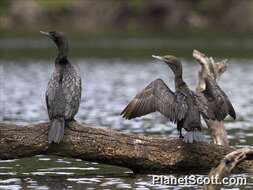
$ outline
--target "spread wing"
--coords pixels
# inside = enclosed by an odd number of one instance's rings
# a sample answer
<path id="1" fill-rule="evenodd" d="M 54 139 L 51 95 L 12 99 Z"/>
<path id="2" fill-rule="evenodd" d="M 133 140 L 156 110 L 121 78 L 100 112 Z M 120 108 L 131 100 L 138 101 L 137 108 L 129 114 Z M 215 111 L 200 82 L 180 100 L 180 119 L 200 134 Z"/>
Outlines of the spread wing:
<path id="1" fill-rule="evenodd" d="M 224 120 L 227 115 L 229 115 L 233 118 L 236 119 L 236 114 L 234 109 L 229 99 L 225 93 L 218 85 L 215 81 L 212 81 L 206 80 L 206 85 L 207 83 L 206 89 L 207 90 L 203 91 L 204 96 L 207 98 L 209 110 L 209 114 L 217 120 L 219 121 Z"/>
<path id="2" fill-rule="evenodd" d="M 198 105 L 199 111 L 204 119 L 215 119 L 209 112 L 208 102 L 206 98 L 203 93 L 197 92 L 193 92 L 195 97 L 196 105 Z"/>
<path id="3" fill-rule="evenodd" d="M 182 94 L 176 94 L 170 90 L 166 84 L 160 79 L 156 79 L 147 86 L 144 90 L 137 94 L 134 98 L 126 107 L 122 112 L 121 114 L 123 118 L 130 119 L 146 115 L 147 114 L 158 111 L 170 120 L 170 121 L 175 122 L 184 118 L 186 112 L 187 112 L 188 108 L 186 103 L 185 98 Z"/>

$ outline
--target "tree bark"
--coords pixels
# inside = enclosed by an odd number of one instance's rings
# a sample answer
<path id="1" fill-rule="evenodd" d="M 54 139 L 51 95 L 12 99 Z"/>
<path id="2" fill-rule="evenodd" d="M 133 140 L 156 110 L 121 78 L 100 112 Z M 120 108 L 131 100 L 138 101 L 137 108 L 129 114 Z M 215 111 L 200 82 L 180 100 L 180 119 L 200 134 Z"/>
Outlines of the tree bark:
<path id="1" fill-rule="evenodd" d="M 180 139 L 171 138 L 165 139 L 146 137 L 141 135 L 122 133 L 111 129 L 99 128 L 75 122 L 70 122 L 65 130 L 65 135 L 63 141 L 59 144 L 48 144 L 47 138 L 49 123 L 44 123 L 32 124 L 24 126 L 13 124 L 0 123 L 0 159 L 11 159 L 32 156 L 39 154 L 64 156 L 65 157 L 70 157 L 107 164 L 122 166 L 130 169 L 137 173 L 154 173 L 181 172 L 187 172 L 191 171 L 195 172 L 208 171 L 214 166 L 217 165 L 224 156 L 235 149 L 227 146 L 220 146 L 212 144 L 186 144 Z M 243 161 L 238 167 L 240 171 L 247 171 L 252 168 L 253 164 L 251 161 Z"/>
<path id="2" fill-rule="evenodd" d="M 207 125 L 214 143 L 215 144 L 219 145 L 228 146 L 229 144 L 228 138 L 227 137 L 227 133 L 224 126 L 224 121 L 219 121 L 209 120 Z"/>

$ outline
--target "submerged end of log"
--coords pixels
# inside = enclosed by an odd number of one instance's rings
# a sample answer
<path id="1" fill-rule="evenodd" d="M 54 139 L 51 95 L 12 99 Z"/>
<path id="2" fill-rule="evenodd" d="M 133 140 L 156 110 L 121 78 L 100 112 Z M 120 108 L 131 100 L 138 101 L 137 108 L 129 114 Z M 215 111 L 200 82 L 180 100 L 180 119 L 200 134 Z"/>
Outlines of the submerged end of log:
<path id="1" fill-rule="evenodd" d="M 212 167 L 217 165 L 224 156 L 235 149 L 227 146 L 221 146 L 213 144 L 186 144 L 180 139 L 173 138 L 165 139 L 147 137 L 140 135 L 124 133 L 116 131 L 111 129 L 99 128 L 76 122 L 70 122 L 66 128 L 63 141 L 59 144 L 48 144 L 47 137 L 49 125 L 48 122 L 23 126 L 12 124 L 0 123 L 0 159 L 11 159 L 32 156 L 39 154 L 51 155 L 55 155 L 67 157 L 77 158 L 89 161 L 126 167 L 137 173 L 166 173 L 170 172 L 209 171 Z M 245 161 L 239 164 L 240 171 L 247 171 L 253 169 L 253 162 L 249 161 Z"/>
<path id="2" fill-rule="evenodd" d="M 210 183 L 203 186 L 203 190 L 216 190 L 221 188 L 222 187 L 222 183 L 221 183 L 223 178 L 229 176 L 234 169 L 238 164 L 244 160 L 252 160 L 253 158 L 253 149 L 247 148 L 242 148 L 237 150 L 236 150 L 228 154 L 221 160 L 219 165 L 215 168 L 214 168 L 209 172 L 208 176 L 211 180 L 212 177 L 217 177 L 217 179 L 219 183 L 218 184 L 214 184 Z"/>

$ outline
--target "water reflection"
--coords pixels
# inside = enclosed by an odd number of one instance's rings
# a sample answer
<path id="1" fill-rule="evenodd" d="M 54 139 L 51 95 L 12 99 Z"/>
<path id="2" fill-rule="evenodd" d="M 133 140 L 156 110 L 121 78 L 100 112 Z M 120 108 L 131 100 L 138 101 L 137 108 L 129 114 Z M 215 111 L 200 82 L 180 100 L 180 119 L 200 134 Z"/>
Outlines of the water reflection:
<path id="1" fill-rule="evenodd" d="M 91 123 L 95 125 L 113 128 L 119 130 L 157 136 L 164 138 L 169 135 L 174 136 L 178 135 L 174 125 L 171 124 L 159 114 L 152 114 L 144 117 L 129 121 L 122 119 L 119 114 L 123 108 L 133 96 L 151 81 L 157 78 L 161 78 L 167 82 L 172 89 L 174 87 L 173 76 L 168 67 L 162 63 L 146 61 L 99 60 L 91 59 L 89 60 L 73 60 L 79 68 L 83 79 L 83 95 L 79 113 L 78 112 L 77 119 L 87 123 Z M 163 186 L 155 187 L 150 184 L 151 177 L 147 175 L 135 176 L 128 169 L 81 161 L 83 160 L 74 159 L 51 157 L 39 155 L 33 158 L 0 161 L 0 189 L 18 189 L 25 188 L 48 189 L 83 189 L 84 186 L 90 189 L 114 189 L 118 188 L 125 189 L 158 189 L 162 188 L 167 189 L 171 189 L 167 186 Z M 0 87 L 1 97 L 0 121 L 24 122 L 26 123 L 47 120 L 47 114 L 44 97 L 44 94 L 48 79 L 53 68 L 53 65 L 47 61 L 42 60 L 40 61 L 15 62 L 7 61 L 1 61 L 0 66 L 1 82 Z M 253 64 L 246 60 L 232 60 L 227 71 L 222 78 L 220 84 L 227 93 L 233 103 L 239 117 L 237 121 L 228 120 L 226 124 L 231 144 L 240 147 L 253 144 L 252 135 L 253 95 L 253 77 L 252 72 L 253 68 Z M 184 77 L 191 88 L 195 89 L 197 76 L 198 64 L 184 60 Z M 247 179 L 251 180 L 252 175 L 247 175 Z M 183 189 L 182 186 L 174 189 Z"/>

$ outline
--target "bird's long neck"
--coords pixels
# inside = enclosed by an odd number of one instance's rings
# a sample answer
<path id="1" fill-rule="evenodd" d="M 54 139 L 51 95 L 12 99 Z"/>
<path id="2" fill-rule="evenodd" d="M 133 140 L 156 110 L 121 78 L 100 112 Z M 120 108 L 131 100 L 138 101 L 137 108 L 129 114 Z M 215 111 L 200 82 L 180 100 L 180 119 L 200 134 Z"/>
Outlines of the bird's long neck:
<path id="1" fill-rule="evenodd" d="M 57 49 L 58 47 L 58 52 L 55 63 L 58 64 L 64 64 L 68 63 L 67 59 L 68 53 L 68 44 L 66 40 L 61 41 L 63 42 L 59 42 L 57 43 L 56 41 Z"/>
<path id="2" fill-rule="evenodd" d="M 176 90 L 180 88 L 181 86 L 185 85 L 185 82 L 183 80 L 182 74 L 183 75 L 181 63 L 180 63 L 175 72 L 175 88 Z"/>
<path id="3" fill-rule="evenodd" d="M 185 82 L 183 80 L 182 75 L 175 75 L 175 88 L 176 90 L 180 89 L 184 84 L 185 86 Z"/>

